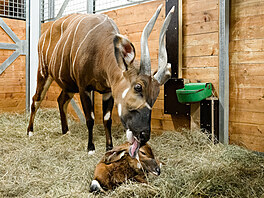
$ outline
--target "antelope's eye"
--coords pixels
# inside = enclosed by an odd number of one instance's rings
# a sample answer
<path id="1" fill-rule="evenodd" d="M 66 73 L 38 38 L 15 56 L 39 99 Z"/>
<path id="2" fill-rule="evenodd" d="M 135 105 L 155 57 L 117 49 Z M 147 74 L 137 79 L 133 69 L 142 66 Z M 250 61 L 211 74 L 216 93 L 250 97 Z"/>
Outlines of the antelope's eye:
<path id="1" fill-rule="evenodd" d="M 146 153 L 142 151 L 139 151 L 144 155 L 146 155 Z"/>
<path id="2" fill-rule="evenodd" d="M 142 90 L 142 85 L 138 83 L 134 86 L 134 90 L 137 92 L 141 92 Z"/>

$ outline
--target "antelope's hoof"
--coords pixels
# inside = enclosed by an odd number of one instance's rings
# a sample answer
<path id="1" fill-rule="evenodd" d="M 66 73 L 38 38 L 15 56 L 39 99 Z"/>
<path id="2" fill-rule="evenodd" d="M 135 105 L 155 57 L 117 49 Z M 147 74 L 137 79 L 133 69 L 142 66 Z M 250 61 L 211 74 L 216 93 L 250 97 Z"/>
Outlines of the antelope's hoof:
<path id="1" fill-rule="evenodd" d="M 63 133 L 63 135 L 70 135 L 72 133 L 68 130 L 67 132 Z"/>
<path id="2" fill-rule="evenodd" d="M 93 155 L 95 152 L 95 150 L 90 150 L 89 152 L 88 150 L 88 155 Z"/>
<path id="3" fill-rule="evenodd" d="M 30 131 L 28 133 L 28 137 L 32 137 L 34 133 Z"/>

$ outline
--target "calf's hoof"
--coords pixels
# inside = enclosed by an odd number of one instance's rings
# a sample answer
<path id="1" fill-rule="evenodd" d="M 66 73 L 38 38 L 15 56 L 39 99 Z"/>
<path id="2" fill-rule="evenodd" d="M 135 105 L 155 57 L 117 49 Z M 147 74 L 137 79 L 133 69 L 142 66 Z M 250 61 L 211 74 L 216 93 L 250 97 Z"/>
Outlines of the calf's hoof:
<path id="1" fill-rule="evenodd" d="M 95 192 L 99 193 L 100 192 L 104 192 L 104 191 L 97 180 L 93 180 L 90 187 L 90 192 Z"/>

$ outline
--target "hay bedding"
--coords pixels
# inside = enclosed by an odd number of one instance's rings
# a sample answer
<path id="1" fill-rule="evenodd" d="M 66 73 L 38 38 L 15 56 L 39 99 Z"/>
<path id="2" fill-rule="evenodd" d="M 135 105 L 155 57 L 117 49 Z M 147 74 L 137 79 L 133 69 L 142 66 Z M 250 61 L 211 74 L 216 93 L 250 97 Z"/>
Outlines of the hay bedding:
<path id="1" fill-rule="evenodd" d="M 107 197 L 229 197 L 264 197 L 264 158 L 251 152 L 236 146 L 212 145 L 205 135 L 198 132 L 191 133 L 187 131 L 180 133 L 165 132 L 160 136 L 152 136 L 150 143 L 157 158 L 165 163 L 160 177 L 149 176 L 149 185 L 129 182 L 105 194 L 97 195 L 89 193 L 89 187 L 92 179 L 95 166 L 105 151 L 105 138 L 102 126 L 96 126 L 94 132 L 94 142 L 97 149 L 95 155 L 88 157 L 86 150 L 87 142 L 86 126 L 70 119 L 69 123 L 71 135 L 61 135 L 60 122 L 58 110 L 39 110 L 35 120 L 35 134 L 33 138 L 27 138 L 25 132 L 29 117 L 21 114 L 0 114 L 0 197 Z M 125 141 L 125 136 L 121 127 L 113 127 L 113 140 L 115 145 L 120 144 Z"/>

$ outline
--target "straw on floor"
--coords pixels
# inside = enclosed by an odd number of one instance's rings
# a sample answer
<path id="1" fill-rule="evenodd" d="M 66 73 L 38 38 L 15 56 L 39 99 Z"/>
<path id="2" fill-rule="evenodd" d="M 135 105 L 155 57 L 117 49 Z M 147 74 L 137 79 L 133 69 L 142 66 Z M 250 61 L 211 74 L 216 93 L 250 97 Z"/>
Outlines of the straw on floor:
<path id="1" fill-rule="evenodd" d="M 162 174 L 157 177 L 150 175 L 148 178 L 149 184 L 140 184 L 129 181 L 112 191 L 98 195 L 89 193 L 89 187 L 92 179 L 95 166 L 105 151 L 105 140 L 104 131 L 101 125 L 95 126 L 94 133 L 94 141 L 96 148 L 96 153 L 92 156 L 87 156 L 87 140 L 88 136 L 86 126 L 71 119 L 69 121 L 70 134 L 65 135 L 61 134 L 59 114 L 57 109 L 46 109 L 38 111 L 35 121 L 35 135 L 31 138 L 26 137 L 26 129 L 28 122 L 28 115 L 22 114 L 0 114 L 0 197 L 116 197 L 120 198 L 125 197 L 219 197 L 264 197 L 264 157 L 240 147 L 232 145 L 225 146 L 221 144 L 213 145 L 204 133 L 186 131 L 180 132 L 165 132 L 159 136 L 152 135 L 150 144 L 157 158 L 165 164 L 161 167 Z M 113 128 L 113 140 L 115 145 L 125 142 L 125 135 L 121 126 Z"/>

